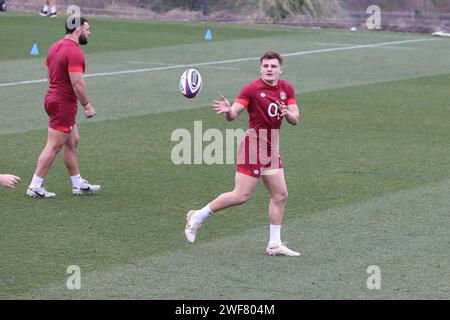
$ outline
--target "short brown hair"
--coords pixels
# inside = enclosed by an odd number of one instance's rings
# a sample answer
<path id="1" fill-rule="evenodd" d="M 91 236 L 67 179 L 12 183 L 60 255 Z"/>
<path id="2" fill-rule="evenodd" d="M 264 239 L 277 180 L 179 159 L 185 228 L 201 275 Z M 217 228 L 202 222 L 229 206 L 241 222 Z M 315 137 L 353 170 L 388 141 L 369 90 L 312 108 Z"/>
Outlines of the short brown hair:
<path id="1" fill-rule="evenodd" d="M 281 66 L 283 62 L 283 59 L 280 54 L 277 53 L 272 51 L 268 51 L 261 56 L 260 60 L 261 64 L 263 60 L 266 59 L 277 59 L 279 62 Z"/>

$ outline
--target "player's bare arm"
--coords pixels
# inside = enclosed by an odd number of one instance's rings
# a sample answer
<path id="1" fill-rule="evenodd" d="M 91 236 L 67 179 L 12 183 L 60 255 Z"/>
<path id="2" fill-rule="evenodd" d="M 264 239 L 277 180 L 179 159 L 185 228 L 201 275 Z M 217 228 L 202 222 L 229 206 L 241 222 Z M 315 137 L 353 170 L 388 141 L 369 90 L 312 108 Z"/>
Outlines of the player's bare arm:
<path id="1" fill-rule="evenodd" d="M 244 106 L 238 103 L 233 103 L 233 105 L 231 105 L 228 99 L 226 99 L 222 94 L 219 99 L 214 101 L 213 103 L 213 107 L 216 112 L 216 113 L 221 114 L 219 113 L 224 113 L 228 121 L 231 121 L 237 118 L 239 115 L 245 108 Z"/>
<path id="2" fill-rule="evenodd" d="M 287 105 L 283 102 L 279 103 L 278 103 L 281 113 L 281 115 L 285 117 L 288 122 L 292 125 L 297 125 L 300 121 L 300 116 L 299 109 L 297 105 L 298 104 L 291 104 Z"/>
<path id="3" fill-rule="evenodd" d="M 89 100 L 87 93 L 87 89 L 84 81 L 83 74 L 84 73 L 78 72 L 69 72 L 69 74 L 73 89 L 76 95 L 79 102 L 80 102 L 84 109 L 84 111 L 86 118 L 90 118 L 96 115 L 95 110 L 90 103 Z"/>

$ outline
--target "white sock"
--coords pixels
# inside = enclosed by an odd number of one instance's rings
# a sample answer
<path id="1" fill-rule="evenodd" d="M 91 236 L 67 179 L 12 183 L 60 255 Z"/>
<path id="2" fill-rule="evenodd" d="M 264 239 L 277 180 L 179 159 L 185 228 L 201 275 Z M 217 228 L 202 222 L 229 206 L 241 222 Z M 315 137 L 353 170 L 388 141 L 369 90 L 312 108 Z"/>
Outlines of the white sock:
<path id="1" fill-rule="evenodd" d="M 29 186 L 29 188 L 31 188 L 33 189 L 41 187 L 44 179 L 35 175 L 34 174 L 31 182 Z"/>
<path id="2" fill-rule="evenodd" d="M 49 5 L 44 5 L 42 11 L 44 12 L 48 12 L 49 7 L 47 6 Z"/>
<path id="3" fill-rule="evenodd" d="M 270 233 L 269 246 L 276 246 L 281 244 L 281 225 L 274 225 L 270 224 Z"/>
<path id="4" fill-rule="evenodd" d="M 56 6 L 52 6 L 51 9 L 51 13 L 56 13 Z"/>
<path id="5" fill-rule="evenodd" d="M 209 205 L 209 204 L 203 208 L 199 210 L 194 213 L 193 218 L 194 222 L 202 224 L 209 216 L 213 214 L 214 213 L 210 210 Z"/>
<path id="6" fill-rule="evenodd" d="M 79 188 L 81 187 L 83 183 L 83 179 L 82 179 L 80 174 L 73 176 L 70 177 L 70 178 L 72 182 L 72 186 L 75 188 Z"/>

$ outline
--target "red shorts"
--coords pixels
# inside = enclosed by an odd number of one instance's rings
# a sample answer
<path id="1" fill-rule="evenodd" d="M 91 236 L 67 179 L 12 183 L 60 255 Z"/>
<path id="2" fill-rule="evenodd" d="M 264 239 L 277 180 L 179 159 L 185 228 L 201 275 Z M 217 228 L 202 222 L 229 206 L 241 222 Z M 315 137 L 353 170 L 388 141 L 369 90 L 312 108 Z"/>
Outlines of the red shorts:
<path id="1" fill-rule="evenodd" d="M 45 110 L 49 116 L 49 127 L 55 130 L 67 133 L 71 132 L 76 122 L 76 116 L 78 107 L 76 101 L 59 100 L 51 100 L 46 98 L 44 102 Z"/>
<path id="2" fill-rule="evenodd" d="M 245 136 L 240 144 L 237 159 L 237 172 L 239 172 L 258 179 L 262 175 L 269 175 L 276 174 L 279 169 L 283 168 L 281 158 L 278 149 L 276 148 L 267 147 L 267 143 L 259 144 L 255 142 L 259 140 L 254 136 Z"/>
<path id="3" fill-rule="evenodd" d="M 275 165 L 272 165 L 272 162 L 268 164 L 264 165 L 260 164 L 238 164 L 236 170 L 238 172 L 251 176 L 255 178 L 259 178 L 262 175 L 272 175 L 277 173 L 279 169 L 283 168 L 281 160 L 279 156 L 278 161 L 274 161 Z"/>

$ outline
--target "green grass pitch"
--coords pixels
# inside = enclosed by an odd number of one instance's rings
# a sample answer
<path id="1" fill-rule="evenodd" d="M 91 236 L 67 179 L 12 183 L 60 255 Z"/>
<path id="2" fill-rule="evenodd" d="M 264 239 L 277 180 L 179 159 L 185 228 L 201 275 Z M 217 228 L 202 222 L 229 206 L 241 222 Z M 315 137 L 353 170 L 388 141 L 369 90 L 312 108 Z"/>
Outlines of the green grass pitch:
<path id="1" fill-rule="evenodd" d="M 89 197 L 71 197 L 69 178 L 59 156 L 46 179 L 47 188 L 57 193 L 55 200 L 26 199 L 25 192 L 46 137 L 47 118 L 42 105 L 46 82 L 23 84 L 17 82 L 45 79 L 44 58 L 49 45 L 63 35 L 63 18 L 47 19 L 33 15 L 2 13 L 0 17 L 0 171 L 18 174 L 24 181 L 14 190 L 0 189 L 0 299 L 331 299 L 448 299 L 450 290 L 450 217 L 450 132 L 449 127 L 450 41 L 427 35 L 323 29 L 319 30 L 266 26 L 160 22 L 90 17 L 92 36 L 86 50 L 88 75 L 160 67 L 160 70 L 85 78 L 98 117 L 91 121 L 78 117 L 80 136 L 79 158 L 82 176 L 103 186 L 103 193 Z M 267 208 L 269 195 L 261 184 L 249 203 L 217 214 L 206 221 L 194 246 L 184 240 L 185 212 L 203 205 L 234 185 L 234 165 L 174 165 L 171 161 L 171 133 L 179 127 L 193 131 L 194 121 L 203 121 L 203 129 L 247 128 L 247 114 L 229 124 L 209 106 L 221 93 L 233 100 L 242 86 L 258 76 L 258 60 L 245 58 L 257 57 L 267 50 L 296 54 L 285 57 L 283 77 L 295 85 L 303 119 L 300 127 L 282 125 L 281 148 L 289 193 L 282 236 L 292 248 L 303 252 L 300 258 L 267 257 L 264 251 L 268 235 Z M 170 68 L 179 64 L 211 63 L 197 66 L 205 81 L 202 93 L 194 100 L 185 99 L 178 91 L 178 79 L 185 67 Z M 68 290 L 66 269 L 71 265 L 80 266 L 82 290 Z M 381 272 L 381 289 L 367 289 L 368 266 L 379 265 Z M 40 56 L 29 56 L 33 42 L 39 46 Z M 212 29 L 213 41 L 202 39 L 207 29 Z"/>

